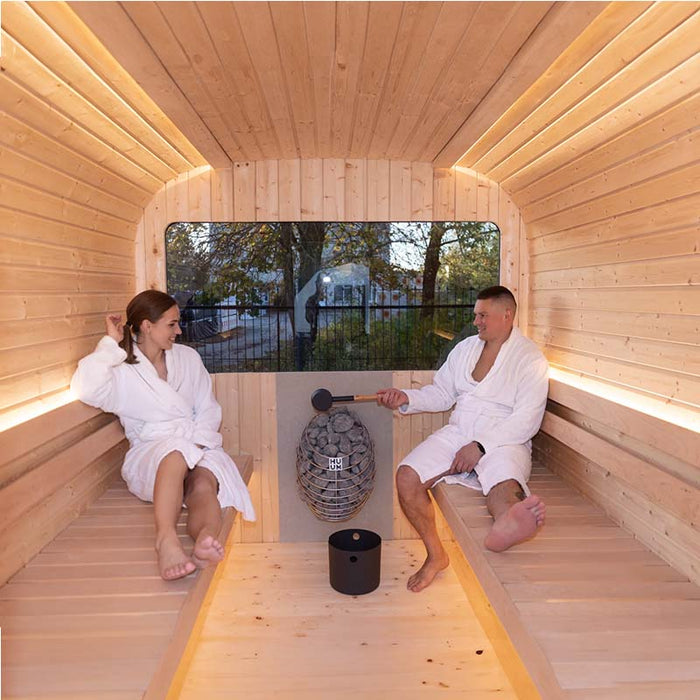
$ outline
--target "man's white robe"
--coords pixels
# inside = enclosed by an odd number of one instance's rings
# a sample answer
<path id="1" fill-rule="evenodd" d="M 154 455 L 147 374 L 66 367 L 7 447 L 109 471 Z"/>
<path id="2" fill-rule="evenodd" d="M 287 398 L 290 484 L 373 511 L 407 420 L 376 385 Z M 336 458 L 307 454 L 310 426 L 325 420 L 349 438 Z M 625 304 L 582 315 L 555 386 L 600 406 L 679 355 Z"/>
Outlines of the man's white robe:
<path id="1" fill-rule="evenodd" d="M 509 479 L 519 480 L 526 493 L 531 464 L 531 439 L 538 431 L 545 411 L 548 389 L 548 364 L 538 347 L 514 327 L 508 340 L 503 344 L 491 369 L 479 383 L 471 375 L 486 343 L 477 336 L 471 336 L 458 344 L 435 375 L 432 384 L 417 390 L 404 390 L 410 401 L 399 410 L 403 413 L 443 412 L 455 405 L 448 424 L 424 441 L 401 462 L 414 468 L 424 482 L 448 470 L 457 450 L 472 441 L 479 441 L 487 451 L 475 467 L 479 482 L 467 475 L 448 477 L 446 481 L 454 481 L 479 488 L 479 484 L 485 494 L 496 484 Z"/>
<path id="2" fill-rule="evenodd" d="M 255 520 L 255 512 L 246 486 L 234 462 L 222 448 L 222 435 L 218 432 L 222 415 L 220 406 L 213 397 L 211 379 L 196 351 L 184 345 L 175 345 L 165 352 L 167 381 L 160 378 L 154 366 L 135 345 L 133 350 L 139 364 L 125 364 L 126 353 L 111 336 L 105 336 L 99 342 L 94 352 L 81 360 L 71 382 L 71 388 L 81 401 L 115 414 L 119 417 L 130 445 L 122 467 L 122 474 L 130 491 L 143 500 L 152 501 L 157 468 L 163 458 L 173 451 L 180 451 L 190 469 L 198 465 L 210 469 L 219 483 L 218 499 L 222 507 L 233 506 L 248 520 Z"/>

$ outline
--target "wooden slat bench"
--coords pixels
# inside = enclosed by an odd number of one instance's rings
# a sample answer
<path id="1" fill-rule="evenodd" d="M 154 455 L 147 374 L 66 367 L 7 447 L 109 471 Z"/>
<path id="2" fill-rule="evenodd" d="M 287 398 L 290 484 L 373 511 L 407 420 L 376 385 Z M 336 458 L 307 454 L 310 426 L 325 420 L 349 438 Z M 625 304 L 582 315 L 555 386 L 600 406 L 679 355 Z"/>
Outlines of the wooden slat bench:
<path id="1" fill-rule="evenodd" d="M 129 494 L 118 472 L 128 445 L 116 418 L 75 402 L 1 434 L 0 445 L 3 449 L 0 470 L 0 505 L 3 553 L 0 569 L 5 585 L 0 588 L 0 623 L 3 635 L 3 698 L 157 698 L 165 695 L 215 570 L 210 568 L 178 581 L 166 582 L 159 577 L 154 550 L 153 506 Z M 252 472 L 252 457 L 234 457 L 247 484 Z M 225 509 L 222 537 L 226 539 L 236 516 L 234 509 Z M 185 546 L 191 546 L 182 514 L 178 527 Z"/>
<path id="2" fill-rule="evenodd" d="M 523 697 L 563 698 L 688 700 L 700 696 L 700 592 L 696 576 L 700 543 L 697 515 L 699 490 L 693 482 L 697 466 L 682 459 L 696 453 L 699 435 L 623 408 L 553 383 L 547 415 L 534 444 L 535 464 L 530 486 L 547 504 L 547 522 L 537 537 L 504 553 L 488 552 L 482 544 L 491 522 L 482 495 L 460 486 L 439 484 L 433 491 L 435 498 L 469 566 L 466 576 L 476 577 L 535 686 L 520 682 Z M 659 448 L 669 443 L 668 455 L 662 460 Z M 644 507 L 641 494 L 647 494 L 649 501 Z M 641 519 L 640 529 L 633 529 L 637 518 Z M 583 418 L 583 409 L 596 418 Z M 593 502 L 598 490 L 602 501 Z"/>

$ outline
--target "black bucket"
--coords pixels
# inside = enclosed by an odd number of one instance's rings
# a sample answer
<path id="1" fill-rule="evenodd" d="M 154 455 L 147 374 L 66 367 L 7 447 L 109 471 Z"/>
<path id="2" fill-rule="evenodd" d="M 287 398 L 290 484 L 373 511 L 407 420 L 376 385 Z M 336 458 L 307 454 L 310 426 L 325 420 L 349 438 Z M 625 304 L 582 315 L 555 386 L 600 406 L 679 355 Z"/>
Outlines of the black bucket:
<path id="1" fill-rule="evenodd" d="M 368 593 L 374 590 L 379 586 L 381 561 L 381 537 L 374 532 L 362 529 L 348 529 L 334 532 L 329 538 L 329 563 L 330 585 L 336 590 L 347 595 L 360 595 Z"/>

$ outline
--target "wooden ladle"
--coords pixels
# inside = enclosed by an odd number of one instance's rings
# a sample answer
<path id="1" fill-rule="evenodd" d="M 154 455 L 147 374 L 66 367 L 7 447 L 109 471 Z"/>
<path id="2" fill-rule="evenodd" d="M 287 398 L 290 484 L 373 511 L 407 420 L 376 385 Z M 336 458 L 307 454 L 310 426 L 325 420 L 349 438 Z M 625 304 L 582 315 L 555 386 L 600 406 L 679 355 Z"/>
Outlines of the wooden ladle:
<path id="1" fill-rule="evenodd" d="M 319 411 L 326 411 L 330 409 L 333 403 L 340 402 L 369 401 L 376 401 L 377 397 L 376 394 L 370 395 L 353 395 L 333 396 L 330 391 L 324 388 L 318 388 L 311 396 L 311 402 L 313 407 Z"/>

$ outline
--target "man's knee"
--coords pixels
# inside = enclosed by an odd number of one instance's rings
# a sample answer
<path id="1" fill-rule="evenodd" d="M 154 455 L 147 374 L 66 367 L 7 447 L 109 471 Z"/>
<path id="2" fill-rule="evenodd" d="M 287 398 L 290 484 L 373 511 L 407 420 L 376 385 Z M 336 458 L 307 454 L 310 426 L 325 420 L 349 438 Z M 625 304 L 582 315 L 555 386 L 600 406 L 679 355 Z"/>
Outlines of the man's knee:
<path id="1" fill-rule="evenodd" d="M 417 472 L 410 466 L 403 464 L 405 465 L 400 465 L 396 473 L 396 481 L 397 489 L 400 495 L 409 495 L 419 490 L 424 490 L 424 487 Z"/>
<path id="2" fill-rule="evenodd" d="M 494 485 L 489 492 L 486 499 L 492 498 L 490 499 L 501 497 L 513 497 L 521 501 L 525 499 L 526 495 L 522 486 L 516 479 L 508 479 Z"/>

